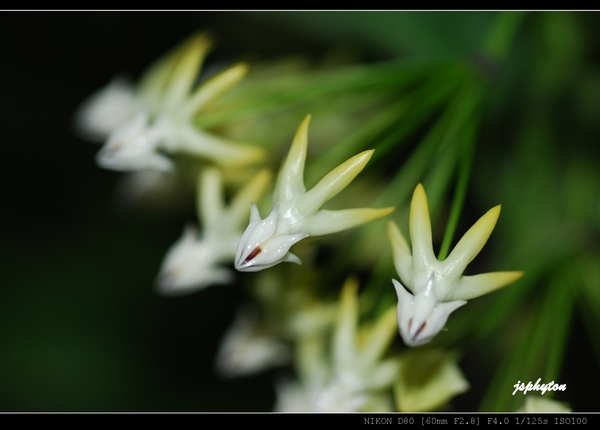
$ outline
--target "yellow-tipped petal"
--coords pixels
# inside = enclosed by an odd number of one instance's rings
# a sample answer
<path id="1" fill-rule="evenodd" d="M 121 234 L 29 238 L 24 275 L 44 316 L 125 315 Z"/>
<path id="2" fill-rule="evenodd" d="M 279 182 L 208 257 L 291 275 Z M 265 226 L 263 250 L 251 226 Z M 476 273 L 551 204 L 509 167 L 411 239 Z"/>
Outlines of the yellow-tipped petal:
<path id="1" fill-rule="evenodd" d="M 486 294 L 510 284 L 514 282 L 523 276 L 523 272 L 519 271 L 504 271 L 502 272 L 493 272 L 461 277 L 457 285 L 450 293 L 450 297 L 446 298 L 448 300 L 469 300 Z"/>
<path id="2" fill-rule="evenodd" d="M 454 276 L 458 278 L 464 271 L 469 263 L 477 256 L 486 243 L 495 226 L 502 206 L 498 205 L 491 209 L 478 220 L 464 235 L 460 240 L 444 262 L 444 271 L 447 276 L 452 277 Z"/>
<path id="3" fill-rule="evenodd" d="M 365 388 L 368 390 L 373 390 L 375 391 L 383 389 L 391 388 L 394 380 L 395 380 L 398 370 L 398 361 L 394 358 L 388 358 L 390 359 L 382 360 L 377 363 L 368 374 L 367 379 L 365 382 Z M 385 411 L 390 411 L 392 407 L 391 406 Z"/>
<path id="4" fill-rule="evenodd" d="M 308 335 L 299 337 L 296 345 L 297 349 L 296 358 L 296 370 L 302 380 L 326 380 L 329 376 L 329 370 L 327 366 L 327 354 L 325 340 L 323 337 L 313 333 Z"/>
<path id="5" fill-rule="evenodd" d="M 319 236 L 334 233 L 355 227 L 362 224 L 382 218 L 393 212 L 394 208 L 385 208 L 381 209 L 367 208 L 356 208 L 357 209 L 334 210 L 336 211 L 321 210 L 309 218 L 309 222 L 304 226 L 304 230 L 311 236 Z"/>
<path id="6" fill-rule="evenodd" d="M 302 197 L 302 204 L 299 205 L 301 211 L 306 215 L 315 212 L 327 201 L 336 195 L 350 184 L 355 177 L 362 171 L 370 159 L 374 151 L 368 150 L 352 157 L 338 166 L 326 175 L 309 191 Z"/>
<path id="7" fill-rule="evenodd" d="M 307 115 L 301 124 L 297 131 L 287 157 L 280 171 L 275 192 L 275 201 L 290 201 L 297 197 L 299 193 L 304 193 L 306 190 L 303 179 L 305 162 L 307 153 L 308 133 L 308 127 L 311 116 Z"/>
<path id="8" fill-rule="evenodd" d="M 395 268 L 402 281 L 406 282 L 411 279 L 411 275 L 413 260 L 408 244 L 398 227 L 394 222 L 390 220 L 387 226 L 387 234 L 392 246 L 393 258 Z"/>
<path id="9" fill-rule="evenodd" d="M 412 247 L 413 264 L 417 271 L 425 271 L 436 258 L 433 252 L 432 239 L 431 224 L 426 194 L 423 186 L 419 183 L 416 187 L 413 194 L 410 210 L 410 235 Z"/>
<path id="10" fill-rule="evenodd" d="M 159 98 L 160 94 L 164 88 L 176 61 L 180 54 L 180 48 L 170 51 L 152 64 L 142 76 L 139 83 L 138 88 L 141 97 L 146 101 L 155 103 L 160 101 Z"/>
<path id="11" fill-rule="evenodd" d="M 189 93 L 196 79 L 205 57 L 213 42 L 206 35 L 201 34 L 192 38 L 189 42 L 171 70 L 165 89 L 164 104 L 166 110 L 175 107 L 183 101 Z"/>
<path id="12" fill-rule="evenodd" d="M 353 278 L 348 278 L 344 284 L 341 294 L 338 313 L 336 321 L 336 327 L 333 342 L 333 360 L 338 366 L 354 359 L 356 324 L 358 312 L 357 294 L 358 290 L 358 281 Z"/>
<path id="13" fill-rule="evenodd" d="M 392 305 L 377 321 L 374 326 L 364 331 L 364 341 L 361 345 L 361 360 L 363 365 L 367 366 L 376 363 L 384 354 L 397 334 L 397 326 L 396 307 Z"/>
<path id="14" fill-rule="evenodd" d="M 171 79 L 172 73 L 179 60 L 192 44 L 201 44 L 206 46 L 205 50 L 208 51 L 212 45 L 213 40 L 207 33 L 195 34 L 186 40 L 174 49 L 171 50 L 161 57 L 149 67 L 142 77 L 138 88 L 141 97 L 154 108 L 157 103 L 162 103 L 161 94 L 166 88 L 168 81 Z"/>
<path id="15" fill-rule="evenodd" d="M 266 155 L 264 151 L 258 148 L 230 141 L 196 128 L 189 125 L 182 125 L 177 130 L 177 134 L 179 147 L 179 151 L 207 158 L 222 166 L 237 166 L 253 164 L 264 159 Z"/>
<path id="16" fill-rule="evenodd" d="M 199 175 L 199 181 L 197 189 L 197 205 L 198 215 L 204 229 L 209 229 L 220 225 L 224 203 L 221 177 L 217 168 L 205 168 Z"/>
<path id="17" fill-rule="evenodd" d="M 198 88 L 190 99 L 186 104 L 183 116 L 189 118 L 201 109 L 209 104 L 236 85 L 247 73 L 249 66 L 244 63 L 240 63 L 221 72 L 206 82 Z"/>

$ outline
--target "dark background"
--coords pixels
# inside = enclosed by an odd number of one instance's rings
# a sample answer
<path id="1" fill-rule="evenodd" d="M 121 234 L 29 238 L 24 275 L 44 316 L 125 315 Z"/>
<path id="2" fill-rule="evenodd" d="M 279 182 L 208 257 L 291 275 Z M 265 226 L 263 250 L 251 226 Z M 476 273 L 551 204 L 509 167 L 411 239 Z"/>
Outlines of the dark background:
<path id="1" fill-rule="evenodd" d="M 193 219 L 193 207 L 157 212 L 121 206 L 113 193 L 121 174 L 97 168 L 93 158 L 100 146 L 77 139 L 72 128 L 72 116 L 80 102 L 122 71 L 136 79 L 148 64 L 200 28 L 212 29 L 219 37 L 219 46 L 210 57 L 211 62 L 241 56 L 249 51 L 263 48 L 265 56 L 285 51 L 284 37 L 269 44 L 257 43 L 254 29 L 236 14 L 200 12 L 1 12 L 0 17 L 0 87 L 3 154 L 0 163 L 3 180 L 0 261 L 0 411 L 169 411 L 270 410 L 273 403 L 272 381 L 266 376 L 226 382 L 213 375 L 213 361 L 218 342 L 244 295 L 233 287 L 208 289 L 200 294 L 182 298 L 163 298 L 154 293 L 154 280 L 166 249 L 179 237 L 184 221 Z"/>

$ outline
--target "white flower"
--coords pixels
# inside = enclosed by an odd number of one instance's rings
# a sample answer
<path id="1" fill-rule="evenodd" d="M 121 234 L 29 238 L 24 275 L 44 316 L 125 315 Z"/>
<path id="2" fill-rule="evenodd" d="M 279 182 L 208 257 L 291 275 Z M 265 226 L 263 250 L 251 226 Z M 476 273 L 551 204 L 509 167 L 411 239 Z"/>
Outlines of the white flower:
<path id="1" fill-rule="evenodd" d="M 271 176 L 266 170 L 260 172 L 234 196 L 228 208 L 224 205 L 222 193 L 223 193 L 220 174 L 216 168 L 208 168 L 201 174 L 198 189 L 198 199 L 199 203 L 198 214 L 204 229 L 201 235 L 193 226 L 186 227 L 182 236 L 169 250 L 163 262 L 157 282 L 159 292 L 166 294 L 175 294 L 190 293 L 214 284 L 229 283 L 233 277 L 230 270 L 219 265 L 232 262 L 241 236 L 241 230 L 250 202 L 255 201 L 262 195 L 267 186 Z"/>
<path id="2" fill-rule="evenodd" d="M 135 90 L 128 80 L 120 76 L 115 78 L 106 86 L 88 98 L 81 106 L 78 110 L 75 117 L 75 126 L 78 133 L 89 140 L 96 141 L 103 141 L 112 133 L 138 114 L 142 108 L 141 102 L 136 96 Z"/>
<path id="3" fill-rule="evenodd" d="M 334 169 L 310 190 L 306 191 L 303 178 L 304 167 L 307 151 L 307 136 L 310 117 L 308 115 L 298 129 L 288 155 L 280 171 L 274 197 L 274 206 L 272 212 L 263 220 L 255 206 L 252 208 L 250 222 L 238 246 L 235 262 L 236 269 L 240 271 L 257 271 L 271 267 L 283 261 L 288 261 L 300 264 L 300 259 L 289 251 L 292 245 L 309 236 L 320 236 L 345 230 L 367 222 L 381 218 L 389 214 L 394 208 L 377 209 L 365 208 L 330 211 L 320 209 L 323 204 L 344 189 L 362 170 L 370 159 L 373 151 L 365 151 L 351 158 Z"/>
<path id="4" fill-rule="evenodd" d="M 182 236 L 169 250 L 164 259 L 157 282 L 159 291 L 164 294 L 180 294 L 192 292 L 214 284 L 225 284 L 231 282 L 234 274 L 218 264 L 226 261 L 230 254 L 227 247 L 227 242 L 223 243 L 203 240 L 199 235 L 195 226 L 190 225 L 185 228 Z"/>
<path id="5" fill-rule="evenodd" d="M 278 387 L 277 411 L 348 412 L 364 410 L 368 406 L 380 410 L 382 404 L 388 404 L 381 396 L 382 392 L 391 387 L 397 373 L 397 359 L 384 359 L 384 354 L 393 340 L 396 330 L 395 313 L 392 307 L 372 325 L 363 324 L 358 330 L 358 283 L 350 278 L 343 287 L 333 334 L 330 353 L 326 353 L 322 339 L 319 335 L 304 337 L 299 340 L 298 372 L 301 379 L 297 382 L 284 381 Z"/>
<path id="6" fill-rule="evenodd" d="M 467 300 L 483 295 L 513 282 L 522 276 L 522 272 L 495 272 L 463 277 L 463 272 L 484 246 L 495 226 L 500 212 L 500 205 L 491 209 L 468 230 L 445 260 L 439 261 L 433 253 L 431 226 L 426 195 L 422 185 L 418 184 L 413 194 L 410 211 L 410 234 L 412 246 L 412 255 L 408 244 L 393 221 L 388 223 L 388 234 L 392 244 L 395 267 L 403 283 L 393 280 L 398 297 L 398 305 L 397 310 L 400 333 L 405 343 L 410 346 L 420 346 L 430 341 L 444 326 L 450 313 L 465 304 Z"/>
<path id="7" fill-rule="evenodd" d="M 256 315 L 252 309 L 244 308 L 238 312 L 236 319 L 228 330 L 220 346 L 216 359 L 216 369 L 222 376 L 231 377 L 253 374 L 275 365 L 285 364 L 289 362 L 291 353 L 289 346 L 258 325 Z"/>
<path id="8" fill-rule="evenodd" d="M 274 409 L 277 412 L 358 412 L 369 400 L 369 396 L 363 393 L 357 393 L 347 390 L 337 381 L 333 381 L 325 386 L 319 384 L 318 381 L 305 387 L 296 381 L 285 380 L 278 382 L 276 387 L 277 397 L 277 402 Z"/>
<path id="9" fill-rule="evenodd" d="M 448 302 L 438 302 L 433 289 L 433 280 L 429 279 L 425 288 L 413 295 L 408 292 L 398 280 L 392 279 L 398 298 L 397 315 L 400 332 L 402 338 L 405 343 L 410 346 L 419 346 L 430 342 L 444 327 L 449 316 L 453 311 L 467 303 L 465 300 L 459 300 Z"/>
<path id="10" fill-rule="evenodd" d="M 111 82 L 108 87 L 85 101 L 76 116 L 76 123 L 81 133 L 89 137 L 107 140 L 97 159 L 100 166 L 109 169 L 124 171 L 147 169 L 170 170 L 174 167 L 167 154 L 184 153 L 206 158 L 223 166 L 235 166 L 254 163 L 264 157 L 264 152 L 256 148 L 224 139 L 200 129 L 193 124 L 194 117 L 236 84 L 245 76 L 248 68 L 244 63 L 229 68 L 196 87 L 197 76 L 204 59 L 213 42 L 207 35 L 201 34 L 191 38 L 180 47 L 159 61 L 145 73 L 136 89 L 120 80 Z"/>
<path id="11" fill-rule="evenodd" d="M 284 223 L 280 223 L 279 214 L 279 206 L 277 203 L 270 215 L 263 220 L 260 217 L 258 210 L 255 205 L 251 205 L 250 223 L 243 235 L 237 248 L 236 255 L 236 269 L 242 271 L 258 271 L 275 265 L 284 261 L 294 262 L 300 265 L 301 261 L 297 256 L 288 251 L 293 244 L 308 236 L 308 233 L 286 234 L 289 230 Z"/>
<path id="12" fill-rule="evenodd" d="M 158 152 L 161 136 L 160 131 L 155 127 L 150 127 L 147 113 L 141 111 L 136 117 L 119 128 L 111 134 L 106 143 L 96 155 L 96 161 L 100 167 L 116 170 L 145 169 L 151 169 L 161 171 L 170 171 L 173 167 L 172 160 Z"/>

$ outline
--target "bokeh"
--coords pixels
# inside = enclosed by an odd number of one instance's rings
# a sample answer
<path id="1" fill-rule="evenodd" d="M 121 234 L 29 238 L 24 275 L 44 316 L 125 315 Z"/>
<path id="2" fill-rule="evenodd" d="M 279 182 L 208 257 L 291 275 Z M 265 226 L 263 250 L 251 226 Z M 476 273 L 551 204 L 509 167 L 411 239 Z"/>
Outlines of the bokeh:
<path id="1" fill-rule="evenodd" d="M 155 291 L 155 279 L 166 250 L 180 236 L 182 225 L 195 219 L 194 190 L 182 188 L 180 199 L 134 204 L 120 198 L 121 174 L 99 168 L 93 159 L 100 146 L 81 139 L 75 132 L 72 119 L 81 102 L 121 72 L 137 79 L 148 64 L 199 29 L 214 33 L 218 45 L 208 58 L 207 66 L 242 60 L 258 63 L 298 55 L 315 62 L 336 53 L 353 62 L 371 64 L 400 57 L 415 58 L 463 57 L 473 61 L 499 12 L 0 12 L 0 114 L 4 149 L 0 162 L 3 181 L 0 262 L 0 411 L 271 411 L 275 400 L 274 382 L 281 368 L 235 379 L 220 378 L 213 367 L 219 342 L 248 293 L 234 285 L 213 287 L 186 297 L 163 297 Z M 556 334 L 562 354 L 555 357 L 560 382 L 569 388 L 559 396 L 577 411 L 598 411 L 600 400 L 596 383 L 600 381 L 600 306 L 600 29 L 600 14 L 592 12 L 531 12 L 522 18 L 520 29 L 500 64 L 480 62 L 490 81 L 465 210 L 470 216 L 458 230 L 462 232 L 486 209 L 501 202 L 504 211 L 493 237 L 499 237 L 478 264 L 482 271 L 509 269 L 529 271 L 537 279 L 527 296 L 509 295 L 498 305 L 499 294 L 483 298 L 475 316 L 495 306 L 512 306 L 501 315 L 502 336 L 486 354 L 489 336 L 471 341 L 471 348 L 482 348 L 482 355 L 465 353 L 461 365 L 472 386 L 469 392 L 454 399 L 453 411 L 479 410 L 488 390 L 496 389 L 506 370 L 505 384 L 512 387 L 516 370 L 504 361 L 515 343 L 539 345 L 541 355 Z M 562 307 L 551 308 L 550 314 L 527 316 L 545 303 L 544 286 L 557 284 L 577 290 L 576 304 L 564 320 Z M 537 324 L 553 322 L 552 313 L 567 326 L 535 328 Z M 457 318 L 456 331 L 481 322 Z M 533 349 L 522 358 L 532 364 L 538 357 Z"/>

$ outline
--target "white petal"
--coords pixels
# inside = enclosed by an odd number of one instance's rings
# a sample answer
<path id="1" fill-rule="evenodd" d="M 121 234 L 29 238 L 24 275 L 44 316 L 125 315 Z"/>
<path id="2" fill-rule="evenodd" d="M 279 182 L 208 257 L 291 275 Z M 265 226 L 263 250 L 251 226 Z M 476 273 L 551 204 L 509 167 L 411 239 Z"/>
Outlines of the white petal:
<path id="1" fill-rule="evenodd" d="M 411 287 L 410 283 L 412 282 L 413 274 L 413 259 L 407 242 L 397 226 L 393 221 L 389 221 L 387 230 L 388 236 L 392 246 L 393 258 L 395 268 L 401 280 L 403 280 L 407 287 L 414 292 Z"/>
<path id="2" fill-rule="evenodd" d="M 491 292 L 510 284 L 520 278 L 524 272 L 516 271 L 506 272 L 492 272 L 469 276 L 462 276 L 455 287 L 451 292 L 449 300 L 469 300 Z"/>
<path id="3" fill-rule="evenodd" d="M 177 125 L 173 130 L 173 138 L 170 140 L 168 149 L 174 151 L 182 152 L 197 156 L 203 157 L 211 160 L 218 164 L 225 166 L 237 166 L 253 164 L 261 160 L 265 157 L 265 153 L 261 149 L 247 145 L 229 141 L 199 129 L 187 123 L 182 123 Z"/>
<path id="4" fill-rule="evenodd" d="M 232 254 L 231 250 L 226 249 L 227 244 L 222 242 L 204 242 L 197 238 L 197 231 L 195 227 L 187 226 L 181 238 L 169 249 L 164 259 L 157 280 L 157 288 L 160 293 L 170 295 L 189 293 L 202 289 L 214 284 L 222 284 L 232 282 L 233 274 L 229 270 L 219 266 L 219 263 Z"/>
<path id="5" fill-rule="evenodd" d="M 114 132 L 96 156 L 96 161 L 101 167 L 112 170 L 127 171 L 146 169 L 153 169 L 167 172 L 173 168 L 173 164 L 169 158 L 157 152 L 160 141 L 162 137 L 159 129 L 153 127 L 148 124 L 148 114 L 140 113 L 132 120 Z"/>
<path id="6" fill-rule="evenodd" d="M 301 222 L 301 229 L 313 236 L 319 236 L 339 232 L 382 218 L 390 214 L 395 208 L 384 208 L 380 209 L 370 208 L 353 208 L 355 209 L 332 210 L 321 210 L 311 216 L 307 217 L 305 221 Z"/>
<path id="7" fill-rule="evenodd" d="M 248 70 L 248 65 L 242 63 L 234 66 L 223 71 L 200 86 L 185 104 L 184 111 L 182 114 L 184 118 L 191 118 L 196 112 L 212 102 L 222 94 L 229 90 L 241 80 L 246 74 Z"/>
<path id="8" fill-rule="evenodd" d="M 358 314 L 357 307 L 357 299 L 358 283 L 354 278 L 349 278 L 345 283 L 342 289 L 333 342 L 333 361 L 337 367 L 349 368 L 347 364 L 356 359 L 355 343 L 356 323 Z"/>
<path id="9" fill-rule="evenodd" d="M 467 266 L 479 253 L 486 243 L 494 228 L 500 214 L 501 206 L 499 205 L 491 209 L 478 220 L 463 236 L 444 262 L 444 272 L 447 277 L 451 277 L 457 279 L 461 276 Z"/>
<path id="10" fill-rule="evenodd" d="M 242 260 L 236 261 L 236 269 L 240 271 L 245 271 L 250 272 L 259 271 L 276 265 L 282 262 L 293 262 L 301 265 L 300 259 L 295 255 L 289 252 L 290 247 L 299 241 L 307 237 L 306 233 L 289 235 L 278 235 L 274 237 L 265 245 L 254 248 L 261 250 L 252 255 L 248 255 Z"/>
<path id="11" fill-rule="evenodd" d="M 309 235 L 305 233 L 288 234 L 290 228 L 285 221 L 280 219 L 279 214 L 279 204 L 276 204 L 270 215 L 263 220 L 261 220 L 254 206 L 251 214 L 251 222 L 242 236 L 236 251 L 235 268 L 240 271 L 259 271 L 271 267 L 284 261 L 290 261 L 299 263 L 299 259 L 292 254 L 291 257 L 288 252 L 291 246 Z"/>
<path id="12" fill-rule="evenodd" d="M 251 224 L 261 221 L 261 219 L 257 206 L 253 203 L 251 203 L 250 223 Z"/>
<path id="13" fill-rule="evenodd" d="M 289 202 L 301 196 L 306 190 L 303 179 L 305 162 L 307 153 L 308 130 L 308 126 L 310 119 L 310 114 L 304 120 L 297 131 L 287 157 L 279 173 L 275 195 L 275 201 L 285 202 Z"/>
<path id="14" fill-rule="evenodd" d="M 308 215 L 317 211 L 322 205 L 340 192 L 350 184 L 353 180 L 364 168 L 370 159 L 374 151 L 368 150 L 354 156 L 335 168 L 319 181 L 320 182 L 304 195 L 298 205 L 301 211 L 304 215 Z"/>
<path id="15" fill-rule="evenodd" d="M 431 268 L 437 260 L 433 252 L 432 241 L 431 223 L 430 218 L 427 199 L 423 186 L 419 183 L 414 191 L 410 208 L 410 234 L 412 249 L 413 264 L 416 271 L 423 272 Z"/>
<path id="16" fill-rule="evenodd" d="M 223 222 L 224 202 L 222 179 L 218 169 L 210 167 L 205 169 L 200 175 L 197 198 L 198 206 L 198 214 L 203 226 L 205 230 L 212 231 L 216 228 L 218 229 Z"/>
<path id="17" fill-rule="evenodd" d="M 184 101 L 190 92 L 195 81 L 205 56 L 212 43 L 212 42 L 207 36 L 200 34 L 192 38 L 184 44 L 182 52 L 174 62 L 167 81 L 162 102 L 162 108 L 167 111 L 182 105 Z"/>
<path id="18" fill-rule="evenodd" d="M 104 141 L 112 133 L 129 121 L 142 109 L 141 104 L 136 95 L 133 86 L 124 77 L 116 77 L 104 88 L 94 94 L 84 101 L 76 113 L 75 120 L 75 126 L 77 131 L 82 137 L 94 141 Z"/>
<path id="19" fill-rule="evenodd" d="M 245 308 L 238 312 L 236 318 L 225 335 L 216 358 L 216 367 L 221 376 L 232 377 L 253 374 L 275 365 L 286 364 L 290 359 L 291 354 L 288 346 L 277 338 L 265 332 L 258 326 L 256 314 L 253 310 Z"/>
<path id="20" fill-rule="evenodd" d="M 397 316 L 400 333 L 403 340 L 408 346 L 414 347 L 423 345 L 431 341 L 443 328 L 450 314 L 459 307 L 467 303 L 466 301 L 460 300 L 448 302 L 438 302 L 434 294 L 432 285 L 421 291 L 413 296 L 397 281 L 394 278 L 392 281 L 395 287 L 398 298 Z"/>

